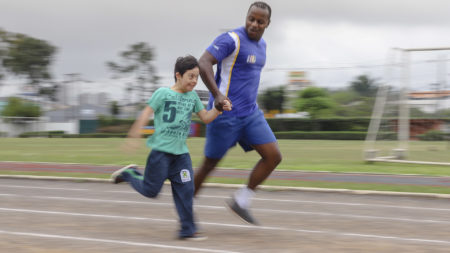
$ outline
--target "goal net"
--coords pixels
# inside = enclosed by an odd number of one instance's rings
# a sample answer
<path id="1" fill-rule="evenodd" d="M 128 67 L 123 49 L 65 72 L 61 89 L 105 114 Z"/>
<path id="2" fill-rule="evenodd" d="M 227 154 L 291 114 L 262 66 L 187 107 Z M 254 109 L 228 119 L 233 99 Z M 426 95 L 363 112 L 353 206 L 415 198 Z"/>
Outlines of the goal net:
<path id="1" fill-rule="evenodd" d="M 450 46 L 441 48 L 425 48 L 403 49 L 396 48 L 391 50 L 386 67 L 384 84 L 379 87 L 364 147 L 364 160 L 371 162 L 393 162 L 450 165 L 450 89 L 447 83 L 448 72 L 447 67 L 447 55 L 450 50 Z"/>

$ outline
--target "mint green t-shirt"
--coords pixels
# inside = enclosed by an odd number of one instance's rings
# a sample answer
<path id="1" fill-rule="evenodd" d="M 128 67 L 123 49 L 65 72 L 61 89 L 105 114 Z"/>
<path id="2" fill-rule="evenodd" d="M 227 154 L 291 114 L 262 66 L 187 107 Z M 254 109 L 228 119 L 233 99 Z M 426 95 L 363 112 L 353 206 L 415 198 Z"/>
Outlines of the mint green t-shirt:
<path id="1" fill-rule="evenodd" d="M 195 91 L 184 93 L 179 93 L 167 87 L 163 87 L 156 90 L 148 102 L 148 104 L 154 111 L 154 123 L 155 131 L 153 135 L 148 138 L 147 145 L 153 149 L 177 155 L 187 153 L 189 152 L 186 143 L 190 128 L 192 113 L 197 113 L 203 109 L 204 107 L 200 99 Z"/>

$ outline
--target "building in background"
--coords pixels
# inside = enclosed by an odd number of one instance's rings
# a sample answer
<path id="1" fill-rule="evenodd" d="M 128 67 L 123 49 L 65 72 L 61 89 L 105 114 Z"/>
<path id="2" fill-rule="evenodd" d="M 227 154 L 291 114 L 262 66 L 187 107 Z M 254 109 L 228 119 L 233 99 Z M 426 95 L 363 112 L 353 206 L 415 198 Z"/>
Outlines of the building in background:
<path id="1" fill-rule="evenodd" d="M 207 104 L 209 100 L 210 94 L 208 90 L 195 90 L 197 93 L 200 99 L 205 106 Z"/>
<path id="2" fill-rule="evenodd" d="M 424 112 L 429 113 L 434 113 L 440 110 L 446 109 L 450 109 L 450 90 L 441 90 L 439 91 L 431 91 L 411 92 L 408 94 L 410 107 L 419 109 Z"/>
<path id="3" fill-rule="evenodd" d="M 288 82 L 285 87 L 285 102 L 286 100 L 284 107 L 288 112 L 290 111 L 295 112 L 294 107 L 295 109 L 295 102 L 298 97 L 298 94 L 302 89 L 313 86 L 312 82 L 311 81 L 307 79 L 307 72 L 303 71 L 292 71 L 288 72 Z"/>
<path id="4" fill-rule="evenodd" d="M 6 107 L 8 103 L 8 99 L 10 98 L 6 97 L 0 97 L 0 116 L 1 114 L 1 113 L 5 107 Z"/>
<path id="5" fill-rule="evenodd" d="M 105 92 L 101 92 L 99 93 L 81 93 L 79 96 L 79 101 L 80 105 L 84 105 L 88 104 L 91 105 L 104 106 L 108 107 L 110 104 L 109 94 Z"/>

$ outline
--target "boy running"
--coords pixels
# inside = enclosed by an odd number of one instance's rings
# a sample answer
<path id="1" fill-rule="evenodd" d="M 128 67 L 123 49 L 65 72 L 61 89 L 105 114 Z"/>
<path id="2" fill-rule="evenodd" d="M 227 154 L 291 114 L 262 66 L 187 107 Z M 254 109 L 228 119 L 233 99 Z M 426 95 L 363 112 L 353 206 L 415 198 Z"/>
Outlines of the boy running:
<path id="1" fill-rule="evenodd" d="M 132 126 L 128 134 L 128 138 L 141 138 L 141 128 L 146 126 L 150 117 L 154 112 L 154 120 L 155 132 L 147 141 L 147 146 L 152 148 L 147 160 L 144 176 L 139 172 L 136 165 L 129 165 L 112 173 L 112 183 L 129 182 L 136 191 L 149 198 L 155 198 L 160 191 L 165 180 L 170 179 L 173 197 L 181 225 L 178 236 L 179 239 L 196 240 L 207 239 L 198 232 L 194 222 L 193 205 L 194 186 L 192 164 L 186 142 L 189 132 L 192 113 L 196 113 L 205 124 L 212 122 L 220 113 L 215 107 L 208 111 L 204 107 L 194 89 L 197 83 L 199 72 L 198 62 L 194 56 L 179 57 L 176 61 L 174 71 L 175 83 L 171 88 L 165 87 L 157 89 L 148 102 L 142 113 Z M 223 106 L 223 110 L 231 110 L 231 104 L 227 103 Z"/>

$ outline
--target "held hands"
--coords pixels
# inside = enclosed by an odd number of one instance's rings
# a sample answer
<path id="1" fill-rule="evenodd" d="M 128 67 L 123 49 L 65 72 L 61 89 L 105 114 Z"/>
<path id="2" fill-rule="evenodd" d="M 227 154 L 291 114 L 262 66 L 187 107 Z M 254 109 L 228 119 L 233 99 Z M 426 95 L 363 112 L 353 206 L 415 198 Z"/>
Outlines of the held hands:
<path id="1" fill-rule="evenodd" d="M 230 101 L 228 100 L 224 100 L 223 107 L 221 108 L 225 111 L 231 111 L 232 109 L 232 105 Z"/>
<path id="2" fill-rule="evenodd" d="M 232 106 L 232 104 L 229 98 L 220 93 L 215 98 L 214 105 L 217 110 L 221 112 L 224 110 L 230 111 Z"/>

